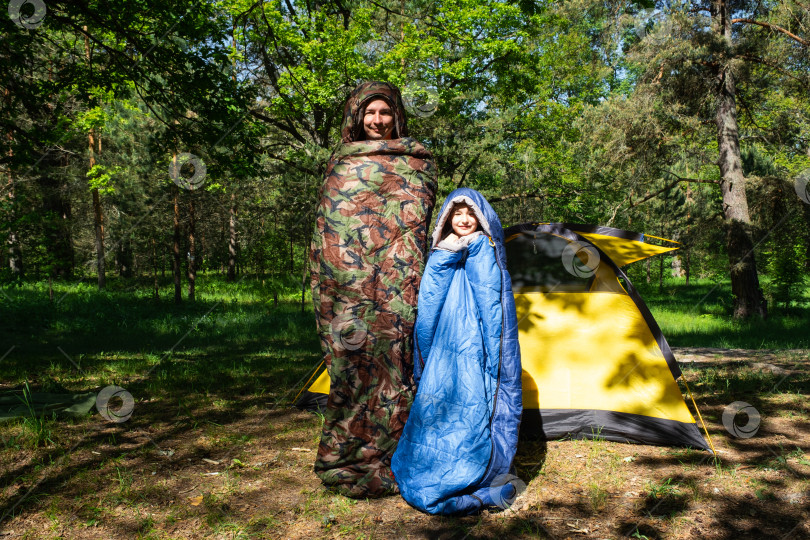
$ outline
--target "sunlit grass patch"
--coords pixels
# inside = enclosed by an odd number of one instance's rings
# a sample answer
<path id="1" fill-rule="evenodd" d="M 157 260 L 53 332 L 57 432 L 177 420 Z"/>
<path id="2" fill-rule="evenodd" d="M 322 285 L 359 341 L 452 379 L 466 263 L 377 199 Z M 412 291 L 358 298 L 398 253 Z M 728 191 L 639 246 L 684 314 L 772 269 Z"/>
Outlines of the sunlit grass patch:
<path id="1" fill-rule="evenodd" d="M 744 321 L 731 318 L 733 303 L 729 282 L 693 279 L 688 287 L 684 279 L 666 278 L 661 289 L 654 283 L 635 283 L 643 299 L 655 317 L 670 345 L 677 347 L 707 347 L 753 349 L 810 349 L 810 287 L 801 295 L 789 309 L 771 306 L 768 319 L 762 320 L 757 317 Z"/>
<path id="2" fill-rule="evenodd" d="M 300 300 L 292 293 L 280 294 L 278 305 L 256 279 L 227 284 L 221 277 L 198 280 L 197 301 L 175 305 L 170 298 L 153 299 L 149 288 L 121 288 L 121 280 L 112 278 L 106 291 L 98 291 L 87 283 L 53 283 L 54 301 L 50 300 L 48 285 L 25 283 L 11 291 L 3 306 L 10 317 L 0 329 L 0 341 L 14 346 L 0 367 L 6 385 L 19 385 L 27 378 L 37 380 L 40 389 L 54 381 L 70 390 L 113 384 L 147 390 L 151 395 L 163 392 L 245 390 L 258 395 L 280 390 L 298 380 L 317 361 L 319 349 L 310 304 L 301 313 Z"/>

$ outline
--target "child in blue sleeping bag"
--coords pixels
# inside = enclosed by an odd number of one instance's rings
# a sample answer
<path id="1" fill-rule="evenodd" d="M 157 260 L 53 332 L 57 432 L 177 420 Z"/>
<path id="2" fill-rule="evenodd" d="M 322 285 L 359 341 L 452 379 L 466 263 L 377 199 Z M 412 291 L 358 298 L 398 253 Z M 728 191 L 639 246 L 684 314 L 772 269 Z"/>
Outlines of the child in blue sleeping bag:
<path id="1" fill-rule="evenodd" d="M 414 507 L 432 514 L 461 515 L 473 513 L 490 506 L 505 506 L 517 495 L 511 472 L 522 409 L 520 356 L 517 338 L 517 324 L 510 277 L 506 270 L 503 231 L 496 213 L 480 193 L 467 187 L 453 191 L 445 202 L 438 217 L 432 240 L 433 247 L 421 282 L 414 336 L 414 376 L 418 389 L 409 417 L 392 460 L 392 468 L 403 498 Z"/>

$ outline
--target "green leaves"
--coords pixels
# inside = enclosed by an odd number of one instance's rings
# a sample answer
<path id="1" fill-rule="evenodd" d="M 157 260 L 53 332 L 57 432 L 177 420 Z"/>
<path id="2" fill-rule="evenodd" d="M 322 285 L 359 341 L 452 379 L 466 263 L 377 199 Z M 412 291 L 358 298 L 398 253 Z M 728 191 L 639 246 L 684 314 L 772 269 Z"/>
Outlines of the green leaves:
<path id="1" fill-rule="evenodd" d="M 121 174 L 124 169 L 119 166 L 109 167 L 102 165 L 94 165 L 87 173 L 89 190 L 98 189 L 100 194 L 110 194 L 115 192 L 114 180 L 117 175 Z"/>

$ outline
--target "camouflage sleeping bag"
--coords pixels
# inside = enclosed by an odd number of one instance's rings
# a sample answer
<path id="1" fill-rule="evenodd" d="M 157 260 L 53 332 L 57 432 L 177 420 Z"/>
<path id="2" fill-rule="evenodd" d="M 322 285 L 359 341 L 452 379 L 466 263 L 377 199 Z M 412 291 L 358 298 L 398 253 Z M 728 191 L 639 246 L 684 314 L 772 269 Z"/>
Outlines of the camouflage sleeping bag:
<path id="1" fill-rule="evenodd" d="M 343 144 L 336 150 L 328 166 L 318 208 L 311 254 L 311 282 L 319 337 L 331 383 L 315 470 L 326 486 L 350 497 L 376 497 L 398 492 L 390 470 L 390 460 L 407 419 L 413 396 L 412 334 L 427 239 L 427 225 L 435 201 L 436 177 L 431 155 L 418 141 L 406 137 L 404 112 L 397 88 L 384 83 L 366 83 L 355 90 L 347 103 L 343 126 Z M 362 140 L 362 116 L 365 103 L 383 97 L 395 112 L 395 140 Z"/>

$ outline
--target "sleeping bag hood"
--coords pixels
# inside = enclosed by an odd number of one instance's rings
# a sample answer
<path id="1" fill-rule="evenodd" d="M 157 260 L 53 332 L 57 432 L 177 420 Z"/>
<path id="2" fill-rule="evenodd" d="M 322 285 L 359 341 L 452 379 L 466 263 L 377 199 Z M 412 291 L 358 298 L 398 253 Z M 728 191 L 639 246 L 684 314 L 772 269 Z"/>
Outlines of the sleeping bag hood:
<path id="1" fill-rule="evenodd" d="M 439 213 L 432 239 L 432 249 L 421 284 L 414 336 L 414 376 L 418 389 L 410 414 L 392 461 L 392 469 L 403 498 L 414 507 L 432 514 L 461 515 L 473 513 L 487 507 L 507 507 L 516 495 L 516 478 L 510 474 L 516 449 L 521 412 L 521 369 L 515 308 L 510 278 L 506 268 L 503 230 L 496 213 L 480 193 L 467 187 L 451 192 Z M 472 208 L 482 229 L 452 245 L 440 238 L 454 203 L 463 201 Z"/>

